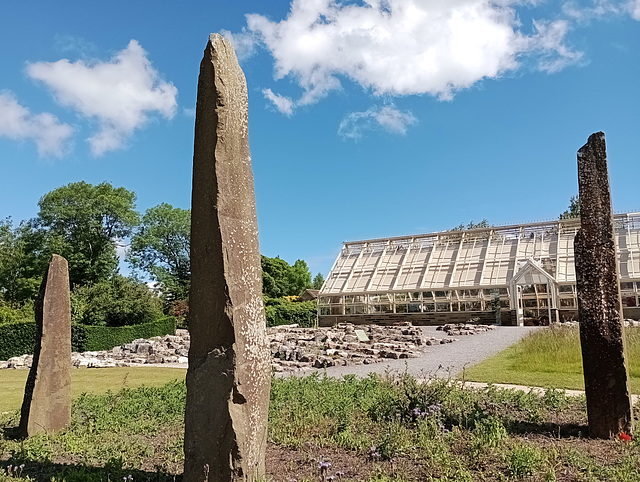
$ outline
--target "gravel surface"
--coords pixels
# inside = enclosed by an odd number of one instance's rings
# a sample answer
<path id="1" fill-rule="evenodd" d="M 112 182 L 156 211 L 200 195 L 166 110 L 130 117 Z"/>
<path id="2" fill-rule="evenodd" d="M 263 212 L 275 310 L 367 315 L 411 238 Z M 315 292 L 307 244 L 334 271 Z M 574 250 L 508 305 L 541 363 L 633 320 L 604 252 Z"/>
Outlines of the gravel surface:
<path id="1" fill-rule="evenodd" d="M 474 335 L 460 336 L 454 336 L 458 341 L 447 344 L 431 346 L 423 357 L 398 360 L 391 360 L 371 365 L 336 366 L 323 369 L 307 370 L 290 374 L 296 376 L 304 376 L 314 372 L 324 373 L 332 377 L 339 377 L 349 374 L 354 374 L 362 378 L 372 372 L 383 374 L 387 372 L 396 373 L 408 373 L 415 376 L 424 376 L 433 375 L 446 377 L 459 375 L 465 367 L 471 366 L 491 356 L 516 343 L 522 338 L 532 331 L 543 329 L 539 327 L 518 327 L 496 326 L 494 330 Z M 427 336 L 433 336 L 439 338 L 444 338 L 448 335 L 441 331 L 437 331 L 435 326 L 421 327 Z"/>

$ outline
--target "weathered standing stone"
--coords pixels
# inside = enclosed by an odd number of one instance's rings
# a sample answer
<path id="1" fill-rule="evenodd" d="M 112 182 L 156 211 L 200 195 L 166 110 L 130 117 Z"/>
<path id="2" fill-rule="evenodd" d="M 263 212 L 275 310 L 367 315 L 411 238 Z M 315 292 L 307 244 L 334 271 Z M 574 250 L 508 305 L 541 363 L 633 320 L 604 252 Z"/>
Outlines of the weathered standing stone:
<path id="1" fill-rule="evenodd" d="M 34 352 L 33 361 L 27 380 L 21 414 L 19 430 L 21 436 L 26 437 L 42 432 L 52 432 L 68 427 L 71 419 L 71 319 L 68 263 L 62 256 L 53 255 L 41 285 L 39 296 L 35 306 L 35 313 L 37 328 L 37 340 Z"/>
<path id="2" fill-rule="evenodd" d="M 630 433 L 632 429 L 632 407 L 628 383 L 624 330 L 621 316 L 622 310 L 619 288 L 619 283 L 604 133 L 598 132 L 590 136 L 587 143 L 577 153 L 581 227 L 575 238 L 575 258 L 580 331 L 590 437 L 607 438 L 623 432 Z"/>
<path id="3" fill-rule="evenodd" d="M 212 34 L 205 50 L 199 73 L 196 114 L 193 172 L 191 241 L 190 344 L 187 378 L 187 393 L 184 448 L 185 452 L 184 482 L 245 480 L 251 481 L 263 478 L 270 383 L 270 355 L 265 325 L 256 211 L 248 138 L 248 99 L 245 79 L 230 43 L 218 34 Z"/>

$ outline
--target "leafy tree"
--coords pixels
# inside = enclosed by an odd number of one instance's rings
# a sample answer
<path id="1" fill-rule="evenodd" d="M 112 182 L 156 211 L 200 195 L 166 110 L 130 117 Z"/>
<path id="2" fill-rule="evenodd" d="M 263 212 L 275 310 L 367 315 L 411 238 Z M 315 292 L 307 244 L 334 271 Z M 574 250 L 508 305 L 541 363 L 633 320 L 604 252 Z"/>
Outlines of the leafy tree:
<path id="1" fill-rule="evenodd" d="M 561 215 L 560 213 L 559 219 L 563 220 L 566 219 L 576 218 L 580 216 L 580 207 L 579 196 L 571 196 L 568 210 L 565 210 Z"/>
<path id="2" fill-rule="evenodd" d="M 288 276 L 289 280 L 289 291 L 286 295 L 299 295 L 304 290 L 311 287 L 312 283 L 311 274 L 305 261 L 299 259 L 295 261 L 294 265 L 290 267 Z"/>
<path id="3" fill-rule="evenodd" d="M 312 285 L 313 289 L 317 289 L 317 290 L 321 289 L 323 284 L 325 280 L 322 274 L 318 273 L 313 279 Z"/>
<path id="4" fill-rule="evenodd" d="M 287 262 L 279 258 L 280 257 L 270 258 L 263 255 L 261 257 L 261 263 L 263 275 L 263 293 L 272 298 L 278 298 L 289 294 L 288 277 L 288 272 L 290 268 Z"/>
<path id="5" fill-rule="evenodd" d="M 127 258 L 128 262 L 136 269 L 146 272 L 153 280 L 159 283 L 161 291 L 169 304 L 177 300 L 184 300 L 188 298 L 191 272 L 190 267 L 190 210 L 175 208 L 169 204 L 163 203 L 147 210 L 143 217 L 140 225 L 133 236 Z"/>
<path id="6" fill-rule="evenodd" d="M 38 203 L 40 209 L 33 225 L 42 237 L 43 252 L 47 255 L 54 252 L 64 256 L 69 263 L 70 282 L 72 287 L 107 280 L 117 271 L 118 261 L 116 250 L 116 241 L 129 235 L 133 226 L 138 224 L 139 216 L 135 209 L 135 194 L 122 187 L 114 188 L 110 183 L 104 182 L 95 186 L 83 181 L 58 188 L 44 195 Z"/>
<path id="7" fill-rule="evenodd" d="M 11 219 L 0 221 L 0 297 L 15 307 L 27 300 L 34 298 L 38 292 L 45 266 L 40 263 L 32 250 L 31 229 L 28 224 L 22 223 L 18 228 L 13 228 Z"/>
<path id="8" fill-rule="evenodd" d="M 285 261 L 278 257 L 272 258 L 261 256 L 261 262 L 263 273 L 263 293 L 272 298 L 277 298 L 290 295 L 297 295 L 305 289 L 311 286 L 311 275 L 305 261 L 297 260 L 292 267 Z"/>
<path id="9" fill-rule="evenodd" d="M 451 231 L 458 231 L 469 230 L 473 229 L 486 228 L 490 227 L 490 225 L 486 219 L 484 219 L 477 223 L 475 223 L 472 221 L 470 222 L 466 225 L 463 223 L 451 229 Z"/>
<path id="10" fill-rule="evenodd" d="M 109 280 L 77 288 L 72 294 L 72 308 L 73 320 L 83 324 L 105 326 L 122 326 L 139 324 L 153 321 L 162 316 L 162 303 L 159 297 L 144 283 L 119 275 L 115 275 Z"/>

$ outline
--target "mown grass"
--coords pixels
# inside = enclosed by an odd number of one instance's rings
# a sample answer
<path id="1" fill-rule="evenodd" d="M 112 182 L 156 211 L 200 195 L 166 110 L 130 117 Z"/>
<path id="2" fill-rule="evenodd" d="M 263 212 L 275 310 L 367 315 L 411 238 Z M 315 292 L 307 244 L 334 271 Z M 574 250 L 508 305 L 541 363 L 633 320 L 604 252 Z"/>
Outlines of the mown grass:
<path id="1" fill-rule="evenodd" d="M 110 391 L 118 391 L 122 388 L 144 386 L 159 386 L 176 379 L 183 380 L 186 373 L 186 369 L 154 367 L 123 367 L 121 368 L 84 369 L 72 369 L 72 396 L 75 398 L 86 392 L 98 394 Z M 25 383 L 28 375 L 28 370 L 0 370 L 0 413 L 18 409 L 21 405 L 23 400 Z"/>
<path id="2" fill-rule="evenodd" d="M 603 481 L 640 480 L 640 448 L 636 442 L 592 441 L 583 437 L 587 430 L 584 398 L 567 397 L 562 391 L 548 390 L 542 397 L 533 393 L 498 389 L 492 386 L 479 391 L 463 390 L 445 380 L 421 381 L 409 376 L 332 379 L 315 375 L 303 378 L 273 379 L 269 421 L 268 481 L 316 481 L 340 474 L 340 481 L 396 482 L 415 481 L 532 480 L 536 481 L 567 480 Z M 165 482 L 179 480 L 183 458 L 182 438 L 185 386 L 183 381 L 174 381 L 161 387 L 130 388 L 102 395 L 84 394 L 74 402 L 72 428 L 54 435 L 38 435 L 23 441 L 13 440 L 11 428 L 17 423 L 17 412 L 0 417 L 0 427 L 7 427 L 0 436 L 0 474 L 9 466 L 24 466 L 21 478 L 0 475 L 0 482 L 12 482 L 29 480 L 61 482 L 121 480 L 131 474 L 134 481 L 152 480 Z M 331 463 L 321 472 L 323 462 Z"/>
<path id="3" fill-rule="evenodd" d="M 584 390 L 582 359 L 580 348 L 579 332 L 577 327 L 565 327 L 559 326 L 533 332 L 518 343 L 481 363 L 465 370 L 464 376 L 465 380 L 493 383 L 504 383 L 530 386 L 549 387 Z M 632 393 L 640 393 L 640 328 L 626 328 L 630 383 Z"/>

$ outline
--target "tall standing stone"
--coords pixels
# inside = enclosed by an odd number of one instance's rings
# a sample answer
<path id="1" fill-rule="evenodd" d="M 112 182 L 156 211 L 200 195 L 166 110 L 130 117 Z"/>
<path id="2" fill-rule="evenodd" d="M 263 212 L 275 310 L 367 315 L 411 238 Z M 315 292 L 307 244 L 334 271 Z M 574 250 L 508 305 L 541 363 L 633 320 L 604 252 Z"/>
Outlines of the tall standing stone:
<path id="1" fill-rule="evenodd" d="M 191 336 L 188 367 L 184 449 L 185 455 L 184 482 L 255 480 L 263 478 L 270 383 L 270 369 L 262 293 L 262 276 L 252 171 L 248 140 L 248 102 L 246 82 L 231 44 L 219 34 L 212 34 L 205 50 L 198 81 L 193 169 L 191 243 L 191 279 L 189 328 Z"/>
<path id="2" fill-rule="evenodd" d="M 68 264 L 65 258 L 54 254 L 50 262 L 42 283 L 35 307 L 35 314 L 37 329 L 37 339 L 31 368 L 27 380 L 19 427 L 20 436 L 25 437 L 42 432 L 51 432 L 63 429 L 70 425 L 71 417 L 71 318 Z"/>
<path id="3" fill-rule="evenodd" d="M 632 405 L 629 391 L 625 344 L 614 232 L 604 133 L 598 132 L 590 136 L 587 143 L 577 153 L 581 227 L 575 238 L 575 258 L 580 332 L 590 437 L 609 438 L 623 432 L 630 433 L 632 429 Z"/>

